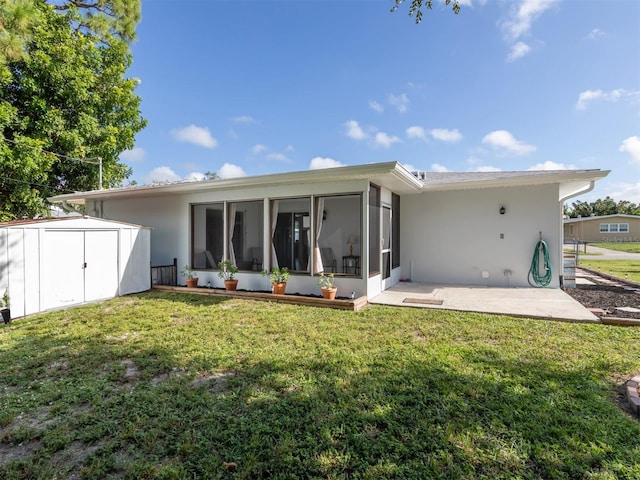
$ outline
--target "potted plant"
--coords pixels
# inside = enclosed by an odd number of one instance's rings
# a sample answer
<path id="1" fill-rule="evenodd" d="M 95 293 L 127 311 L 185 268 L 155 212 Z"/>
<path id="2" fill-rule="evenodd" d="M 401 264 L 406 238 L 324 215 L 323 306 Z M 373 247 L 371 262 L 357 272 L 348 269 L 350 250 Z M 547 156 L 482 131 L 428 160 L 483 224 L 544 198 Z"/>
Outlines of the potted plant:
<path id="1" fill-rule="evenodd" d="M 198 282 L 198 278 L 195 274 L 192 268 L 187 265 L 185 265 L 185 267 L 181 270 L 181 274 L 186 277 L 186 283 L 187 287 L 192 288 L 198 287 L 197 286 Z"/>
<path id="2" fill-rule="evenodd" d="M 227 259 L 218 263 L 219 272 L 218 273 L 219 278 L 224 279 L 225 289 L 229 291 L 236 291 L 238 280 L 234 277 L 238 270 L 237 266 L 233 264 L 231 260 Z"/>
<path id="3" fill-rule="evenodd" d="M 337 288 L 334 283 L 334 273 L 329 273 L 326 275 L 322 272 L 318 281 L 318 283 L 321 287 L 322 294 L 324 299 L 334 300 L 337 292 Z"/>
<path id="4" fill-rule="evenodd" d="M 6 324 L 10 323 L 11 319 L 10 308 L 10 301 L 8 292 L 8 288 L 6 288 L 4 293 L 0 301 L 0 312 L 2 316 L 4 323 Z"/>
<path id="5" fill-rule="evenodd" d="M 273 290 L 273 294 L 285 294 L 286 284 L 289 277 L 289 271 L 287 267 L 280 268 L 278 267 L 274 267 L 271 272 L 265 270 L 261 271 L 263 276 L 268 276 L 272 282 Z"/>

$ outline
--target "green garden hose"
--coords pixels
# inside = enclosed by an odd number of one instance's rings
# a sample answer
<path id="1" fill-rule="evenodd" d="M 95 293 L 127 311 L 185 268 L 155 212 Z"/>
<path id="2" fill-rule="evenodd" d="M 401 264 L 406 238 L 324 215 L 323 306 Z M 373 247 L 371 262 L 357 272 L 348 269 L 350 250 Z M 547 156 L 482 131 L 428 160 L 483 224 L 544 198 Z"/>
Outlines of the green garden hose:
<path id="1" fill-rule="evenodd" d="M 537 242 L 534 252 L 528 276 L 528 281 L 531 286 L 536 287 L 545 287 L 550 284 L 552 277 L 552 272 L 550 259 L 547 244 L 542 240 Z M 544 261 L 544 270 L 547 271 L 543 274 L 540 273 L 540 257 L 542 254 Z"/>

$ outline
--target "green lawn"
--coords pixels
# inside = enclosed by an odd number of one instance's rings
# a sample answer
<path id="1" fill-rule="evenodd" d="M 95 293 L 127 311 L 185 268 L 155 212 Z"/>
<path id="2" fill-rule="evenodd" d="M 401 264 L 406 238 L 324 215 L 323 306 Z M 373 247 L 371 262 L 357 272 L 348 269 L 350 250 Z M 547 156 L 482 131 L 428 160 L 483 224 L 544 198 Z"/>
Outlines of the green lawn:
<path id="1" fill-rule="evenodd" d="M 18 320 L 0 330 L 0 479 L 109 478 L 139 479 L 260 478 L 410 478 L 640 479 L 640 422 L 621 409 L 619 385 L 640 371 L 637 329 L 543 321 L 422 309 L 375 307 L 356 313 L 324 309 L 165 293 L 149 293 Z"/>
<path id="2" fill-rule="evenodd" d="M 640 283 L 640 261 L 626 260 L 613 260 L 587 259 L 584 257 L 580 257 L 578 266 L 592 270 L 601 272 L 621 279 L 625 279 Z"/>
<path id="3" fill-rule="evenodd" d="M 626 242 L 624 243 L 620 242 L 615 243 L 594 243 L 589 245 L 623 252 L 632 253 L 640 253 L 640 243 L 636 242 Z"/>

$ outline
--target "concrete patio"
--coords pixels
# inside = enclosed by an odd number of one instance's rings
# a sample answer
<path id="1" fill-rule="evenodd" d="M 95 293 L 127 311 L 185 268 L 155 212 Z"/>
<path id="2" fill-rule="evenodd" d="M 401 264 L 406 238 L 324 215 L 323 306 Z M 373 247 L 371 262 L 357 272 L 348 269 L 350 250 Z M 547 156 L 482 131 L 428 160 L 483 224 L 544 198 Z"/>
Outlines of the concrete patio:
<path id="1" fill-rule="evenodd" d="M 560 289 L 544 288 L 498 288 L 402 282 L 374 297 L 369 299 L 369 303 L 420 308 L 430 308 L 496 314 L 503 314 L 512 316 L 592 323 L 600 323 L 599 319 L 582 305 Z"/>

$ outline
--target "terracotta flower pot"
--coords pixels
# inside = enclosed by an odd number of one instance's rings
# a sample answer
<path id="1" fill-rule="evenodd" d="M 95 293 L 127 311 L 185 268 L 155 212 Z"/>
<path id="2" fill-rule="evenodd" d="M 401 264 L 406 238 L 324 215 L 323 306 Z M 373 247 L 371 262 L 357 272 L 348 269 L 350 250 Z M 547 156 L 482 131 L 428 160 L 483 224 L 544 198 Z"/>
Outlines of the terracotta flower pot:
<path id="1" fill-rule="evenodd" d="M 334 300 L 337 292 L 337 287 L 330 288 L 324 287 L 321 288 L 322 292 L 323 298 L 331 300 Z"/>
<path id="2" fill-rule="evenodd" d="M 225 287 L 226 290 L 231 291 L 236 291 L 238 282 L 237 278 L 233 280 L 226 280 L 224 281 Z"/>
<path id="3" fill-rule="evenodd" d="M 272 283 L 273 288 L 273 292 L 274 294 L 283 295 L 285 294 L 286 284 L 286 282 L 277 283 L 273 282 L 275 283 Z"/>
<path id="4" fill-rule="evenodd" d="M 193 288 L 197 287 L 198 281 L 199 280 L 196 276 L 195 278 L 186 278 L 186 284 L 188 288 Z"/>

